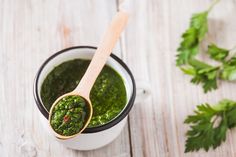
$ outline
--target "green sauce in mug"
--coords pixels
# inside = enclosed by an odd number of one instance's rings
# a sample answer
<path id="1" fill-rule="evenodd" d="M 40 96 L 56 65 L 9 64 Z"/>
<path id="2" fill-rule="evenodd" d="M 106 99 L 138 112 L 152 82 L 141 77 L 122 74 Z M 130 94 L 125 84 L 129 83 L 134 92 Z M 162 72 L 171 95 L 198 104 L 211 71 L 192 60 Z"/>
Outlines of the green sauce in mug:
<path id="1" fill-rule="evenodd" d="M 122 111 L 125 106 L 127 99 L 126 91 L 124 83 L 122 77 L 112 68 L 106 65 L 101 72 L 96 81 L 92 89 L 90 94 L 90 98 L 93 108 L 93 115 L 88 127 L 94 127 L 102 125 L 107 123 L 113 119 Z M 49 111 L 54 101 L 60 96 L 71 91 L 78 85 L 88 66 L 91 60 L 74 59 L 76 60 L 71 60 L 63 63 L 55 67 L 47 76 L 43 82 L 41 89 L 41 98 L 48 112 Z"/>

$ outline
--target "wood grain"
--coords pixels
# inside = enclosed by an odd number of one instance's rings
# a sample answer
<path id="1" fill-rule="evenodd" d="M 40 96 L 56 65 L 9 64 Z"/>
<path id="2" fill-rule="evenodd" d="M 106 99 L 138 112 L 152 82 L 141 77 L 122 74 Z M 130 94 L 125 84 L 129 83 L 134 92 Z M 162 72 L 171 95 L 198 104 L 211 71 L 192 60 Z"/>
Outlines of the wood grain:
<path id="1" fill-rule="evenodd" d="M 236 85 L 231 83 L 222 83 L 219 90 L 213 92 L 208 94 L 203 94 L 202 88 L 191 84 L 189 76 L 184 76 L 180 70 L 175 67 L 175 60 L 176 50 L 180 41 L 180 37 L 182 33 L 188 25 L 191 14 L 197 12 L 205 10 L 209 6 L 210 1 L 201 0 L 197 1 L 189 0 L 191 1 L 181 0 L 177 1 L 173 0 L 165 1 L 160 0 L 144 1 L 133 1 L 133 6 L 132 10 L 133 14 L 129 27 L 122 42 L 125 47 L 124 49 L 127 62 L 134 74 L 137 81 L 138 86 L 141 91 L 138 96 L 144 98 L 137 101 L 133 110 L 130 115 L 130 132 L 132 152 L 133 156 L 151 156 L 160 157 L 167 156 L 171 157 L 194 156 L 198 157 L 215 156 L 229 156 L 236 157 L 235 132 L 229 131 L 227 141 L 221 147 L 213 151 L 184 154 L 185 134 L 188 128 L 183 122 L 187 114 L 191 114 L 196 105 L 206 102 L 215 103 L 223 98 L 228 98 L 235 99 L 235 94 L 233 91 Z M 210 15 L 210 21 L 209 25 L 210 29 L 209 35 L 209 39 L 226 47 L 231 48 L 235 45 L 236 38 L 231 34 L 236 34 L 235 28 L 235 1 L 230 0 L 228 1 L 222 1 L 214 10 Z"/>
<path id="2" fill-rule="evenodd" d="M 87 45 L 96 46 L 105 29 L 109 23 L 112 17 L 116 12 L 117 9 L 115 0 L 108 1 L 104 0 L 96 1 L 97 0 L 82 1 L 74 0 L 69 2 L 65 0 L 52 0 L 48 1 L 40 0 L 24 0 L 20 1 L 10 0 L 0 2 L 0 5 L 0 70 L 0 132 L 2 136 L 0 138 L 0 157 L 24 156 L 53 157 L 67 156 L 74 157 L 82 156 L 93 157 L 97 156 L 110 157 L 130 157 L 128 128 L 127 126 L 119 137 L 111 144 L 101 149 L 87 152 L 74 151 L 66 148 L 49 137 L 43 130 L 38 118 L 38 110 L 33 99 L 32 90 L 34 78 L 39 67 L 45 59 L 57 51 L 70 46 L 83 45 Z M 118 43 L 115 53 L 120 56 L 120 47 Z"/>
<path id="3" fill-rule="evenodd" d="M 186 116 L 192 113 L 197 105 L 204 102 L 215 103 L 224 98 L 230 98 L 236 100 L 235 90 L 236 84 L 224 82 L 220 83 L 220 89 L 207 94 L 203 94 L 202 88 L 191 84 L 188 76 L 183 75 L 181 71 L 175 67 L 175 57 L 181 34 L 187 27 L 192 13 L 205 10 L 210 4 L 211 0 L 151 0 L 147 1 L 141 0 L 132 0 L 131 17 L 127 28 L 114 52 L 121 57 L 128 64 L 134 75 L 137 83 L 137 99 L 129 117 L 129 122 L 120 136 L 111 144 L 98 150 L 83 152 L 67 149 L 60 144 L 52 140 L 44 131 L 38 120 L 38 112 L 32 96 L 32 85 L 35 74 L 42 62 L 51 54 L 66 47 L 78 45 L 97 45 L 101 36 L 122 0 L 90 0 L 86 1 L 82 0 L 52 0 L 48 1 L 42 0 L 0 0 L 0 130 L 0 157 L 25 156 L 51 156 L 59 157 L 63 156 L 110 157 L 212 157 L 236 157 L 236 130 L 229 131 L 226 142 L 220 147 L 213 151 L 184 154 L 185 134 L 188 128 L 183 122 Z M 227 48 L 232 48 L 236 43 L 236 4 L 235 0 L 226 0 L 220 2 L 210 14 L 209 31 L 208 40 Z M 204 61 L 208 59 L 203 57 Z"/>

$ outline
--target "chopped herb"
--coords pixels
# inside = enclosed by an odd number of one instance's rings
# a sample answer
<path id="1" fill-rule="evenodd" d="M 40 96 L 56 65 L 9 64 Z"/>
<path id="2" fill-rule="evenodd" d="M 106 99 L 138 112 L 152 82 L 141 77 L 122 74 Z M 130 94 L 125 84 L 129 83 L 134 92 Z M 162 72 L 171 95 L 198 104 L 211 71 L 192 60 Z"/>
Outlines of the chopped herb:
<path id="1" fill-rule="evenodd" d="M 116 117 L 122 111 L 125 106 L 127 101 L 127 97 L 125 85 L 122 78 L 119 73 L 115 71 L 111 66 L 105 65 L 103 69 L 99 75 L 90 93 L 90 98 L 93 108 L 93 115 L 88 127 L 93 127 L 100 126 L 107 123 Z M 54 68 L 47 76 L 43 82 L 41 89 L 41 96 L 43 103 L 48 111 L 50 110 L 51 106 L 56 99 L 60 96 L 71 91 L 78 85 L 88 66 L 91 60 L 75 59 L 74 60 L 70 60 L 62 63 Z"/>
<path id="2" fill-rule="evenodd" d="M 55 106 L 53 109 L 50 123 L 54 131 L 61 135 L 68 136 L 75 135 L 73 134 L 79 133 L 84 126 L 89 115 L 87 102 L 82 97 L 78 96 L 69 96 L 62 98 Z"/>

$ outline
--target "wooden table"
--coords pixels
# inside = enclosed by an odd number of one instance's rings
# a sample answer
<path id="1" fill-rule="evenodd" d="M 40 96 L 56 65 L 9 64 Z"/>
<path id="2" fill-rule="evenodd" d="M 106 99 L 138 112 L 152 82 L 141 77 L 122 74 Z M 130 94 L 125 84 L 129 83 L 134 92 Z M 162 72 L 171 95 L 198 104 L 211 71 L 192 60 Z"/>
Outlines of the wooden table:
<path id="1" fill-rule="evenodd" d="M 0 135 L 0 157 L 22 156 L 55 157 L 83 157 L 127 157 L 131 156 L 138 157 L 181 157 L 185 156 L 194 157 L 236 157 L 236 129 L 228 132 L 226 142 L 220 147 L 213 151 L 184 154 L 185 134 L 188 128 L 183 122 L 186 116 L 192 113 L 196 105 L 204 102 L 215 103 L 224 98 L 230 98 L 236 100 L 235 94 L 236 84 L 222 82 L 219 90 L 204 95 L 201 87 L 190 84 L 190 77 L 184 75 L 175 65 L 176 49 L 180 41 L 180 36 L 188 25 L 190 16 L 194 12 L 205 10 L 210 5 L 210 0 L 133 0 L 132 13 L 128 26 L 114 52 L 126 62 L 134 74 L 137 84 L 137 98 L 133 109 L 130 114 L 128 123 L 119 137 L 109 145 L 97 150 L 84 152 L 71 150 L 64 147 L 59 143 L 51 139 L 42 128 L 38 118 L 39 114 L 33 98 L 32 87 L 35 75 L 39 67 L 47 57 L 64 48 L 79 45 L 87 45 L 96 46 L 104 30 L 117 10 L 120 2 L 115 0 L 0 0 Z M 224 47 L 232 48 L 236 43 L 236 0 L 224 0 L 216 7 L 210 15 L 209 30 L 209 39 Z"/>

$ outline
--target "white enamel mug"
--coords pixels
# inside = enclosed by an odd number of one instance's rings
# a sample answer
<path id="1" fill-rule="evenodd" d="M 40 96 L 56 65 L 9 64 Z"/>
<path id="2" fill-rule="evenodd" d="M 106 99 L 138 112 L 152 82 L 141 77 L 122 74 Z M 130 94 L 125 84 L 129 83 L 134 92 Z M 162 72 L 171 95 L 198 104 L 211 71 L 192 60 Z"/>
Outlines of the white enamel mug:
<path id="1" fill-rule="evenodd" d="M 127 121 L 127 116 L 133 106 L 136 94 L 136 88 L 134 79 L 132 73 L 123 61 L 113 54 L 111 54 L 106 64 L 110 66 L 118 72 L 121 76 L 123 78 L 126 89 L 127 95 L 127 102 L 124 108 L 119 115 L 109 122 L 103 125 L 96 127 L 91 128 L 87 128 L 79 135 L 73 138 L 64 140 L 56 138 L 51 130 L 48 122 L 48 118 L 49 114 L 45 107 L 44 107 L 43 103 L 41 99 L 40 92 L 42 84 L 47 75 L 57 66 L 66 61 L 77 59 L 92 59 L 94 53 L 97 47 L 85 46 L 78 46 L 76 47 L 71 47 L 60 51 L 56 53 L 47 59 L 42 65 L 38 71 L 34 83 L 34 96 L 36 104 L 40 112 L 38 113 L 40 114 L 39 118 L 44 128 L 53 137 L 68 148 L 79 150 L 90 150 L 99 148 L 104 146 L 108 144 L 114 140 L 121 132 L 125 125 Z"/>

